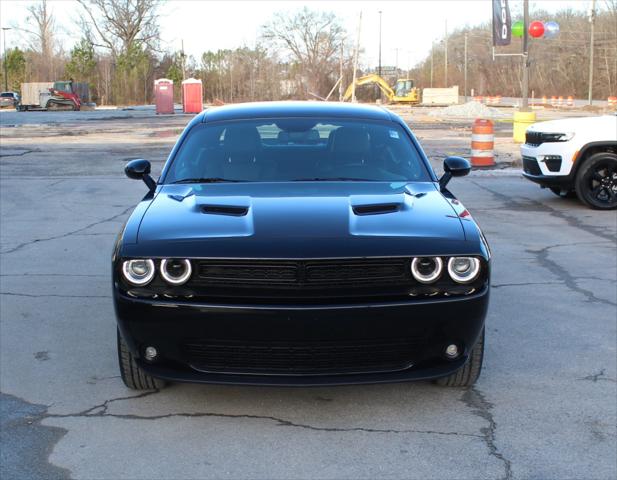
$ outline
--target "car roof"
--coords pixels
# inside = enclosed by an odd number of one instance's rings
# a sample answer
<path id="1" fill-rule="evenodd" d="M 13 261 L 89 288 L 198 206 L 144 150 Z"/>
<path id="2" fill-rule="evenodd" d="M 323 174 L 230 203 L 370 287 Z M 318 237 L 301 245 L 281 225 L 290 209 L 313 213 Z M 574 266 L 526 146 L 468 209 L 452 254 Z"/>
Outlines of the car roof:
<path id="1" fill-rule="evenodd" d="M 243 103 L 210 108 L 201 114 L 203 122 L 213 122 L 246 119 L 292 117 L 308 117 L 351 118 L 373 120 L 391 121 L 395 120 L 390 112 L 384 108 L 375 106 L 335 102 L 297 101 L 277 101 L 275 102 L 265 102 Z"/>

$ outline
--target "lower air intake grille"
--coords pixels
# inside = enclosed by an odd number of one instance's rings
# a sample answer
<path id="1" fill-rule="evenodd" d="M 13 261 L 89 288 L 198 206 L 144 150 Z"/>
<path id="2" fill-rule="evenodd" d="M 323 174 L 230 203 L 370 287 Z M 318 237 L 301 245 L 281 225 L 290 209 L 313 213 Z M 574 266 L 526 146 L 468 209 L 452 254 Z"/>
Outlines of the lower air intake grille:
<path id="1" fill-rule="evenodd" d="M 541 171 L 537 161 L 534 157 L 523 156 L 523 168 L 524 172 L 533 175 L 541 175 Z"/>
<path id="2" fill-rule="evenodd" d="M 216 341 L 192 342 L 182 346 L 191 366 L 197 370 L 210 372 L 229 373 L 287 375 L 342 374 L 392 371 L 399 371 L 410 367 L 419 342 L 407 339 L 345 341 L 318 343 L 305 343 L 259 342 L 243 343 Z"/>

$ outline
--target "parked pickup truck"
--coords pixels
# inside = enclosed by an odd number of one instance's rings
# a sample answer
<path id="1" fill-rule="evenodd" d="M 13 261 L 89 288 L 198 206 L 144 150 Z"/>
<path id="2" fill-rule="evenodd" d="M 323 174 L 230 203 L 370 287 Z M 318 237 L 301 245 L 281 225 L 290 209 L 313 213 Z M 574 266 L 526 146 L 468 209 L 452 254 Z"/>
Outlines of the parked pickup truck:
<path id="1" fill-rule="evenodd" d="M 524 176 L 544 188 L 548 188 L 557 195 L 564 197 L 576 195 L 585 204 L 594 209 L 617 209 L 617 112 L 610 115 L 592 117 L 574 118 L 535 123 L 526 130 L 526 143 L 521 146 Z"/>

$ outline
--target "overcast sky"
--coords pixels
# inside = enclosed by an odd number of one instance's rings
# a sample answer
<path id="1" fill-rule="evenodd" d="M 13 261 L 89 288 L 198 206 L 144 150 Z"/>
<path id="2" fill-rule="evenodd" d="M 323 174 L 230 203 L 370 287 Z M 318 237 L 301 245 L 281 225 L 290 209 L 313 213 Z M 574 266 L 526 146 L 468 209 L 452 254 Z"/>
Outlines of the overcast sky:
<path id="1" fill-rule="evenodd" d="M 395 65 L 398 47 L 398 65 L 402 68 L 407 68 L 425 57 L 434 39 L 443 36 L 446 21 L 450 30 L 489 21 L 491 17 L 491 0 L 373 1 L 222 1 L 170 0 L 161 9 L 161 30 L 164 49 L 179 50 L 183 39 L 185 51 L 198 59 L 203 51 L 224 48 L 233 48 L 244 45 L 252 47 L 259 35 L 261 25 L 268 21 L 275 11 L 292 11 L 306 6 L 314 10 L 332 11 L 340 17 L 349 34 L 355 39 L 360 11 L 362 11 L 361 36 L 361 46 L 365 51 L 361 64 L 375 67 L 378 57 L 379 29 L 379 11 L 382 10 L 382 65 Z M 51 0 L 49 3 L 62 32 L 58 37 L 67 52 L 80 36 L 77 24 L 79 5 L 73 0 Z M 12 0 L 0 0 L 0 20 L 3 27 L 24 26 L 28 1 Z M 536 9 L 554 11 L 565 8 L 585 11 L 589 8 L 590 0 L 551 0 L 537 1 L 531 0 L 530 4 L 531 20 Z M 7 47 L 22 46 L 25 39 L 24 34 L 16 30 L 6 31 Z M 514 15 L 522 10 L 522 0 L 509 0 Z"/>

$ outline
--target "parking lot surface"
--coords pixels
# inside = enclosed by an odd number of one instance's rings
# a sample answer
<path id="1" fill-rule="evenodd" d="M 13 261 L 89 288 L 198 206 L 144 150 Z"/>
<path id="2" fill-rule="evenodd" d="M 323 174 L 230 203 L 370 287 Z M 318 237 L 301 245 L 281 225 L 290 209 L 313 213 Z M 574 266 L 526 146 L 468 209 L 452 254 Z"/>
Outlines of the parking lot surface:
<path id="1" fill-rule="evenodd" d="M 152 160 L 155 175 L 189 116 L 156 117 L 146 110 L 102 113 L 1 113 L 2 131 L 0 155 L 0 391 L 2 448 L 0 477 L 15 479 L 58 478 L 108 479 L 197 478 L 473 478 L 614 479 L 617 475 L 617 385 L 616 381 L 617 307 L 617 215 L 584 208 L 577 200 L 562 199 L 522 179 L 517 168 L 472 172 L 471 176 L 451 181 L 451 188 L 482 226 L 493 250 L 493 287 L 487 325 L 485 367 L 477 385 L 470 390 L 441 388 L 429 383 L 319 388 L 265 388 L 175 384 L 162 391 L 139 393 L 124 388 L 117 367 L 114 312 L 111 299 L 110 262 L 111 246 L 124 220 L 146 191 L 142 183 L 126 179 L 122 171 L 126 160 L 143 157 Z M 417 130 L 435 161 L 468 143 L 468 130 L 450 129 L 451 144 L 441 125 Z"/>

